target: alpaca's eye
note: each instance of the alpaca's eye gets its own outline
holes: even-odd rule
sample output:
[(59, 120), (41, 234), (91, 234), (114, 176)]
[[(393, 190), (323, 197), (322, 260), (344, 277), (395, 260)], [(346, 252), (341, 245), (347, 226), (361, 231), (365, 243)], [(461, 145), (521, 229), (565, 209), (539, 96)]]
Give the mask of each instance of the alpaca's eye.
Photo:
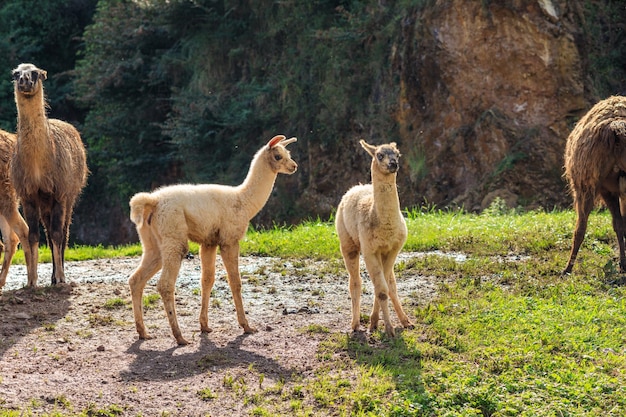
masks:
[(36, 82), (38, 79), (39, 74), (37, 72), (33, 71), (31, 74), (31, 78), (33, 82)]
[(18, 71), (14, 71), (16, 72), (13, 72), (13, 79), (17, 81), (20, 77), (20, 75)]
[(282, 158), (282, 156), (278, 154), (274, 156), (274, 157), (276, 161), (280, 161)]
[(377, 159), (380, 161), (382, 161), (384, 157), (385, 156), (381, 153), (377, 154)]

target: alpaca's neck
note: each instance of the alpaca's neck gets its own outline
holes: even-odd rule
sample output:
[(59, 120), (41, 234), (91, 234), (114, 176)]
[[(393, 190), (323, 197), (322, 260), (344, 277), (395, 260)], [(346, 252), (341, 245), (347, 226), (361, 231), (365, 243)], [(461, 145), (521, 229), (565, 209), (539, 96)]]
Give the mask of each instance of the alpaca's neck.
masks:
[(383, 175), (377, 171), (373, 162), (372, 165), (372, 183), (374, 199), (374, 209), (382, 223), (386, 223), (401, 216), (399, 198), (396, 183), (396, 178), (397, 174), (393, 174)]
[(273, 172), (265, 160), (265, 148), (262, 148), (254, 157), (247, 175), (243, 183), (237, 187), (242, 203), (242, 210), (245, 212), (241, 214), (246, 216), (251, 220), (265, 205), (272, 191), (277, 174)]
[(18, 114), (18, 145), (21, 151), (46, 152), (51, 142), (47, 141), (48, 136), (47, 132), (48, 128), (45, 110), (45, 105), (43, 91), (41, 88), (34, 96), (24, 96), (16, 91), (16, 102)]

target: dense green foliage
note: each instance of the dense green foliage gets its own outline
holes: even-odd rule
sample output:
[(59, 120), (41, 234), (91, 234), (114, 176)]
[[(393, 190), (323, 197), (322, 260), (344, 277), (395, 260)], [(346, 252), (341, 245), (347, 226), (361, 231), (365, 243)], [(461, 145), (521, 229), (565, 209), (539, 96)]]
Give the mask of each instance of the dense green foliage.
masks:
[(31, 62), (48, 71), (49, 76), (46, 86), (49, 103), (54, 117), (74, 122), (82, 120), (82, 112), (76, 108), (73, 85), (73, 73), (78, 53), (83, 47), (82, 37), (84, 29), (91, 21), (97, 0), (48, 0), (44, 2), (33, 0), (4, 0), (0, 5), (0, 54), (3, 58), (0, 62), (0, 128), (7, 130), (15, 130), (16, 116), (11, 72), (20, 62)]
[(141, 7), (133, 1), (99, 1), (93, 24), (87, 28), (84, 35), (86, 48), (77, 68), (76, 90), (81, 103), (88, 108), (83, 131), (89, 149), (92, 187), (97, 187), (111, 196), (126, 199), (135, 191), (163, 182), (172, 164), (173, 149), (169, 140), (163, 135), (161, 126), (170, 110), (169, 100), (171, 81), (167, 69), (163, 67), (162, 56), (175, 42), (164, 25), (158, 2), (152, 7)]
[(136, 3), (131, 1), (101, 0), (93, 24), (85, 32), (85, 53), (77, 69), (77, 94), (88, 109), (84, 130), (90, 147), (91, 166), (123, 200), (133, 192), (173, 180), (210, 181), (234, 183), (243, 179), (251, 156), (258, 148), (259, 140), (277, 132), (313, 138), (321, 143), (334, 143), (355, 124), (369, 130), (373, 124), (387, 124), (385, 131), (394, 131), (389, 114), (395, 94), (372, 80), (380, 82), (391, 69), (389, 61), (390, 45), (399, 28), (398, 22), (409, 8), (421, 5), (423, 1), (408, 1), (382, 8), (374, 2), (346, 1), (276, 2), (267, 0), (252, 2), (188, 1)]

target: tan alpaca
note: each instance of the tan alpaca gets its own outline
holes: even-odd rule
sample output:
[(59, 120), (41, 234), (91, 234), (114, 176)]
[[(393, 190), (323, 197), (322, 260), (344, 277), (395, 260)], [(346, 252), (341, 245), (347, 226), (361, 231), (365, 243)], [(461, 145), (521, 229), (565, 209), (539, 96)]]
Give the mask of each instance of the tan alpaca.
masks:
[(372, 184), (354, 186), (343, 197), (338, 207), (336, 217), (336, 228), (340, 242), (340, 247), (349, 276), (349, 285), (352, 303), (352, 331), (359, 331), (360, 316), (361, 278), (359, 268), (359, 253), (363, 254), (366, 267), (374, 286), (374, 303), (371, 315), (369, 330), (373, 331), (378, 327), (379, 311), (381, 311), (387, 335), (394, 336), (395, 332), (390, 319), (388, 301), (390, 297), (402, 325), (406, 328), (413, 326), (408, 317), (404, 312), (397, 294), (394, 266), (395, 261), (407, 238), (407, 228), (400, 210), (399, 199), (396, 184), (396, 179), (400, 154), (394, 143), (372, 146), (361, 140), (359, 144), (372, 156), (371, 171)]
[(604, 201), (612, 216), (612, 224), (618, 240), (620, 270), (626, 273), (626, 226), (625, 222), (626, 210), (626, 186), (624, 178), (626, 174), (626, 97), (613, 96), (597, 103), (581, 118), (567, 138), (565, 153), (565, 174), (571, 190), (577, 218), (569, 260), (562, 273), (570, 273), (576, 260), (577, 254), (584, 239), (589, 215), (595, 205), (596, 199), (600, 198)]
[(14, 186), (21, 201), (25, 219), (29, 229), (28, 246), (23, 244), (27, 259), (31, 258), (34, 265), (33, 272), (29, 272), (28, 285), (34, 287), (37, 283), (37, 271), (39, 235), (39, 221), (43, 223), (53, 259), (52, 284), (65, 282), (64, 258), (74, 206), (79, 195), (85, 185), (88, 173), (85, 149), (78, 131), (70, 124), (60, 120), (47, 118), (43, 82), (47, 77), (47, 72), (31, 64), (20, 64), (13, 72), (14, 90), (18, 116), (17, 143), (11, 166), (11, 175)]
[(241, 280), (238, 266), (239, 242), (245, 235), (249, 222), (265, 205), (271, 192), (278, 173), (293, 174), (297, 169), (297, 164), (291, 158), (285, 147), (298, 139), (277, 135), (257, 152), (253, 159), (246, 178), (242, 184), (237, 187), (211, 184), (167, 186), (150, 193), (138, 193), (130, 201), (131, 219), (136, 225), (143, 249), (141, 264), (129, 279), (135, 322), (140, 339), (150, 338), (143, 321), (142, 296), (147, 281), (161, 269), (161, 276), (157, 285), (174, 337), (179, 345), (187, 344), (181, 333), (176, 316), (174, 296), (175, 284), (183, 257), (188, 253), (188, 240), (200, 243), (201, 275), (201, 308), (199, 320), (202, 332), (210, 332), (208, 321), (209, 298), (215, 279), (215, 259), (218, 245), (226, 269), (239, 323), (246, 334), (257, 331), (250, 326), (246, 318), (241, 295)]
[[(5, 245), (0, 244), (0, 252), (5, 249), (5, 254), (0, 273), (0, 289), (5, 285), (12, 259), (16, 251), (19, 242), (21, 241), (24, 248), (28, 246), (28, 227), (18, 210), (18, 198), (14, 187), (10, 180), (10, 163), (14, 151), (17, 138), (16, 135), (0, 130), (0, 228)], [(32, 260), (30, 257), (30, 251), (24, 250), (26, 260), (29, 283), (32, 278), (32, 272), (36, 270), (36, 265), (33, 266)]]

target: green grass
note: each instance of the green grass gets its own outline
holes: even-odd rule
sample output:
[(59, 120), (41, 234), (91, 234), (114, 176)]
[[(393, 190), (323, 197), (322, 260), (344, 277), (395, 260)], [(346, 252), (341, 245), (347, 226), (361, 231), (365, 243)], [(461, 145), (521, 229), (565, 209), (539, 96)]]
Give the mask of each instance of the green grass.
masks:
[[(414, 209), (406, 212), (409, 235), (403, 251), (432, 251), (436, 250), (460, 252), (473, 255), (504, 255), (510, 253), (521, 255), (545, 254), (550, 251), (569, 251), (575, 215), (572, 211), (563, 211), (514, 213), (489, 212), (480, 215), (458, 211), (450, 211), (430, 209)], [(321, 260), (337, 259), (340, 255), (334, 224), (329, 221), (314, 220), (295, 226), (258, 230), (251, 227), (241, 243), (241, 255), (273, 256), (287, 258), (309, 258)], [(594, 251), (610, 255), (615, 238), (608, 213), (601, 211), (592, 214), (583, 248), (590, 248)], [(139, 243), (112, 247), (71, 246), (66, 251), (66, 261), (78, 261), (92, 259), (141, 256), (141, 247)], [(40, 248), (40, 262), (51, 262), (50, 250), (44, 246)], [(13, 263), (24, 263), (23, 252), (18, 250)], [(198, 245), (190, 241), (190, 252), (198, 254)]]
[[(309, 376), (294, 375), (274, 387), (264, 382), (260, 371), (256, 381), (224, 376), (224, 390), (247, 406), (248, 415), (297, 416), (329, 415), (355, 416), (626, 416), (626, 279), (618, 272), (615, 239), (608, 212), (592, 212), (587, 234), (572, 275), (560, 276), (568, 258), (575, 215), (570, 211), (520, 213), (494, 208), (481, 215), (455, 211), (420, 209), (407, 212), (409, 235), (404, 251), (427, 251), (425, 255), (396, 265), (398, 281), (419, 276), (434, 277), (438, 283), (438, 296), (426, 304), (417, 302), (419, 294), (400, 294), (417, 328), (402, 331), (392, 340), (380, 331), (370, 335), (335, 332), (323, 326), (308, 324), (301, 333), (322, 340), (316, 356), (321, 365)], [(242, 243), (242, 255), (257, 254), (298, 260), (304, 258), (330, 260), (332, 265), (341, 264), (337, 239), (332, 222), (312, 221), (302, 225), (265, 231), (251, 229)], [(128, 256), (133, 247), (111, 249), (111, 256)], [(143, 301), (147, 307), (158, 303), (157, 295)], [(209, 400), (213, 393), (200, 390), (199, 397)], [(13, 416), (12, 411), (0, 411), (0, 417)], [(113, 298), (104, 303), (117, 306), (121, 303)], [(452, 257), (448, 253), (463, 253), (466, 258)]]

